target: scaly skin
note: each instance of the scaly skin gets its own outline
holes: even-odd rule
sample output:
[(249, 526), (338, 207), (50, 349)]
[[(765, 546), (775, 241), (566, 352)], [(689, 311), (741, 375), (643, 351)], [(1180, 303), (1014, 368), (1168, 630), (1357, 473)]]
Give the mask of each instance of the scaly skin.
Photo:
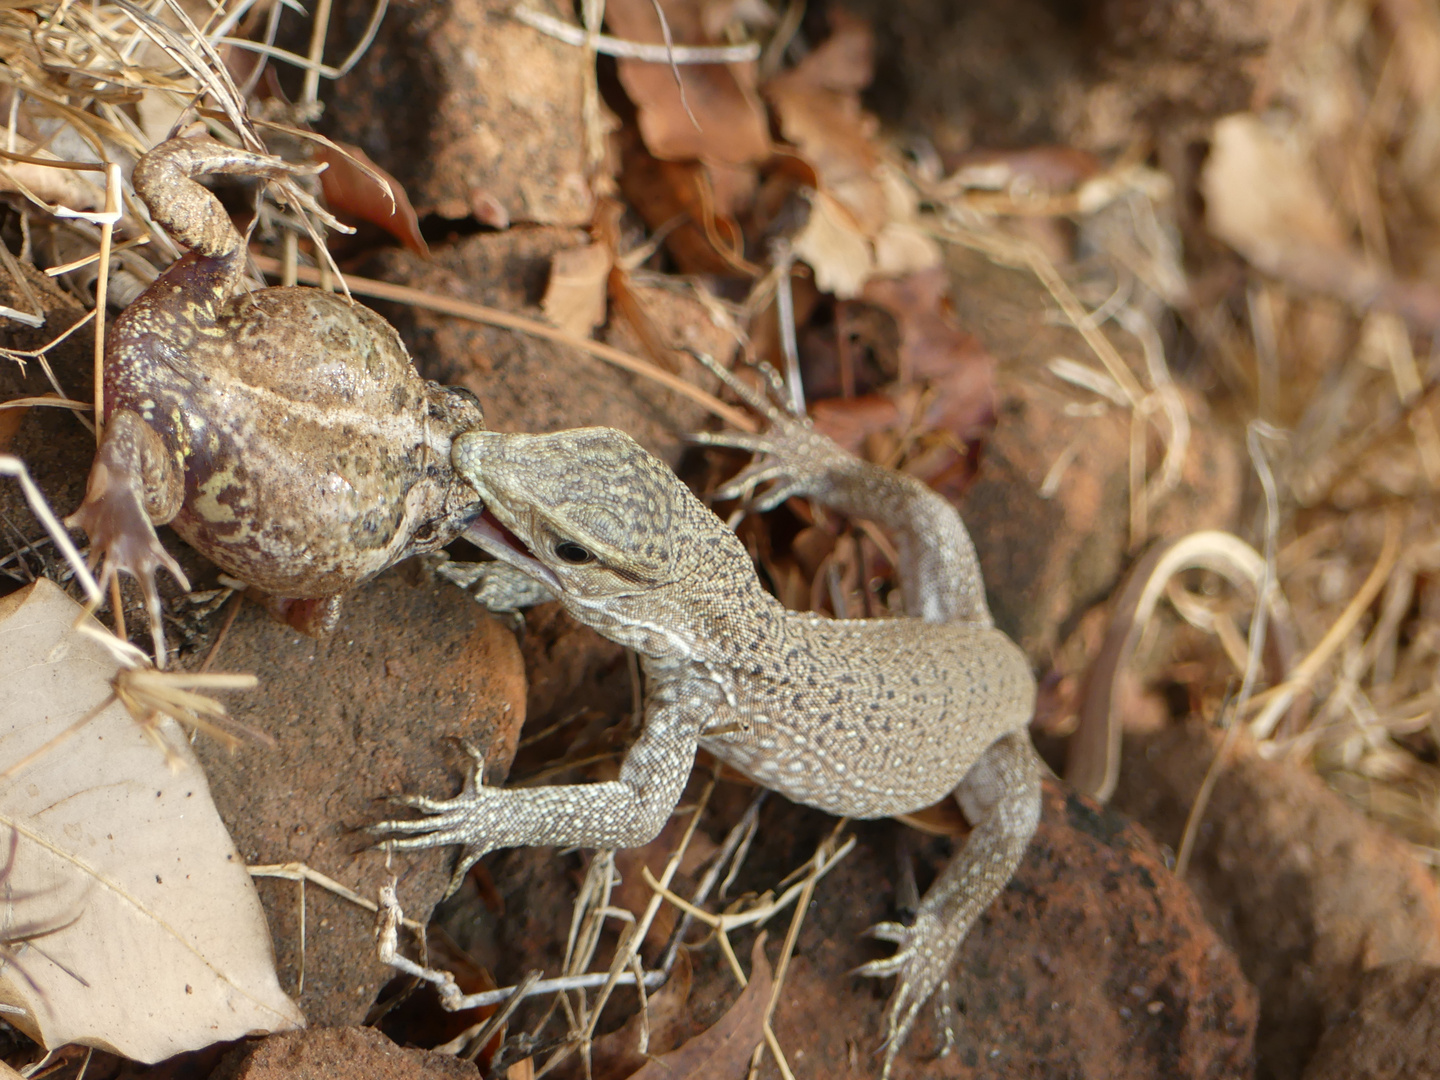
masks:
[(455, 881), (485, 851), (517, 845), (637, 846), (652, 840), (672, 812), (691, 768), (697, 745), (790, 799), (842, 815), (871, 819), (918, 810), (952, 793), (976, 829), (923, 899), (913, 926), (883, 922), (871, 932), (899, 946), (893, 956), (863, 966), (866, 975), (899, 977), (888, 1011), (885, 1075), (925, 1001), (941, 986), (967, 930), (1013, 875), (1036, 827), (1040, 808), (1039, 765), (1026, 733), (1034, 702), (1034, 680), (1024, 654), (992, 624), (972, 543), (957, 513), (943, 498), (913, 478), (860, 461), (802, 423), (751, 397), (771, 420), (766, 434), (705, 436), (701, 441), (750, 449), (761, 457), (720, 496), (745, 494), (769, 480), (760, 510), (801, 494), (844, 512), (885, 522), (897, 531), (909, 618), (840, 621), (786, 610), (764, 590), (739, 539), (665, 466), (617, 430), (586, 429), (541, 436), (471, 433), (456, 438), (452, 459), (504, 530), (482, 518), (467, 535), (500, 561), (482, 575), (481, 592), (492, 603), (555, 595), (577, 619), (641, 654), (646, 690), (644, 727), (614, 782), (513, 790), (482, 787), (477, 772), (455, 800), (405, 799), (426, 816), (375, 827), (400, 836), (396, 848), (464, 845)]

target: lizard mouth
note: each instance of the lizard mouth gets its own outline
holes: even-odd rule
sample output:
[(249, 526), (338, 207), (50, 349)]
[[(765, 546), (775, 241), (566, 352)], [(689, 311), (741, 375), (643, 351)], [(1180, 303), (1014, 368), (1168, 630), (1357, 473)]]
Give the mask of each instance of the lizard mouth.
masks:
[(481, 514), (470, 522), (464, 532), (466, 538), (497, 559), (514, 566), (545, 584), (559, 594), (562, 588), (558, 577), (543, 563), (534, 557), (524, 543), (487, 508)]

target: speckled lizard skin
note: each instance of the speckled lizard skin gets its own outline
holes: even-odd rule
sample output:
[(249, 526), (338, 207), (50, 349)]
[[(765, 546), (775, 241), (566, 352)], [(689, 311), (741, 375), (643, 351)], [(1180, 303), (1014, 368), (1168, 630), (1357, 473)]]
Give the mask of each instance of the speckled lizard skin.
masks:
[(752, 450), (760, 457), (719, 496), (744, 495), (768, 480), (759, 510), (801, 494), (842, 512), (884, 523), (897, 533), (908, 618), (841, 620), (788, 611), (763, 589), (747, 552), (735, 535), (663, 464), (620, 431), (593, 428), (537, 436), (474, 432), (457, 437), (451, 461), (482, 496), (489, 512), (468, 534), (499, 561), (478, 573), (481, 597), (526, 602), (556, 596), (576, 618), (641, 655), (645, 679), (645, 723), (615, 782), (509, 790), (482, 786), (475, 774), (457, 799), (406, 798), (424, 817), (379, 825), (399, 848), (464, 844), (457, 877), (486, 851), (518, 845), (636, 846), (659, 832), (680, 797), (698, 746), (795, 801), (854, 818), (875, 818), (917, 810), (951, 794), (976, 828), (923, 899), (913, 926), (883, 922), (872, 933), (897, 945), (894, 955), (862, 967), (863, 974), (899, 977), (889, 1008), (884, 1075), (923, 1005), (942, 984), (964, 935), (1013, 874), (1037, 825), (1041, 801), (1038, 760), (1026, 733), (1034, 702), (1034, 679), (1021, 649), (993, 626), (973, 545), (957, 513), (943, 498), (912, 477), (857, 460), (828, 439), (749, 394), (771, 421), (767, 434), (702, 436), (702, 441)]

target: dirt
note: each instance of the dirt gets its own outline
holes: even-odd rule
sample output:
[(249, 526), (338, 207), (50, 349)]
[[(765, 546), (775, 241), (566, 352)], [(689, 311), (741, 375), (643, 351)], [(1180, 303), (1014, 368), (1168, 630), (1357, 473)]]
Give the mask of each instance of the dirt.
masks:
[[(1399, 841), (1363, 818), (1313, 776), (1279, 761), (1266, 761), (1243, 738), (1224, 760), (1197, 837), (1195, 854), (1186, 877), (1208, 919), (1232, 947), (1264, 1003), (1256, 1043), (1260, 1077), (1287, 1080), (1305, 1077), (1322, 1039), (1330, 1043), (1331, 1060), (1346, 1037), (1340, 1031), (1357, 1027), (1353, 1002), (1375, 993), (1373, 973), (1399, 963), (1440, 965), (1440, 888)], [(1187, 815), (1220, 741), (1216, 734), (1190, 724), (1126, 741), (1125, 765), (1114, 805), (1144, 823), (1156, 837), (1178, 846)]]
[(479, 1075), (473, 1063), (419, 1049), (399, 1047), (373, 1028), (322, 1028), (271, 1037), (240, 1048), (227, 1057), (212, 1075), (215, 1080), (321, 1080), (344, 1075), (377, 1080), (469, 1080)]

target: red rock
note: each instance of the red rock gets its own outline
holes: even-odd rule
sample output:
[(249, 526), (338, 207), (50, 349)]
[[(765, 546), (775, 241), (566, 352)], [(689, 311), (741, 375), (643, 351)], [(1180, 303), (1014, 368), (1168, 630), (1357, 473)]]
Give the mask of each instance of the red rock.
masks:
[[(393, 872), (361, 828), (388, 816), (408, 816), (409, 811), (384, 800), (401, 792), (448, 796), (458, 791), (468, 760), (445, 742), (448, 735), (468, 738), (485, 753), (493, 782), (506, 776), (525, 713), (525, 675), (512, 632), (451, 584), (435, 579), (412, 560), (350, 594), (336, 632), (324, 642), (304, 638), (251, 606), (239, 616), (221, 651), (218, 669), (259, 673), (260, 686), (249, 693), (227, 695), (235, 719), (276, 738), (274, 749), (247, 742), (233, 755), (208, 738), (196, 744), (217, 806), (247, 864), (303, 862), (372, 899), (394, 872), (400, 876), (399, 897), (407, 915), (423, 922), (448, 885), (453, 847), (395, 856)], [(356, 1024), (392, 973), (375, 959), (372, 914), (312, 884), (307, 886), (301, 1006), (312, 1024)], [(297, 882), (262, 878), (257, 882), (275, 940), (282, 985), (293, 994), (301, 966)]]
[(1434, 1080), (1440, 1076), (1440, 967), (1401, 962), (1367, 971), (1357, 982), (1355, 1003), (1328, 1026), (1304, 1073), (1304, 1080)]
[[(322, 126), (330, 136), (359, 145), (404, 185), (420, 217), (475, 218), (494, 225), (518, 222), (582, 226), (590, 220), (595, 198), (587, 181), (581, 101), (584, 82), (584, 52), (511, 18), (509, 0), (392, 2), (373, 45), (349, 73), (328, 86)], [(341, 1), (331, 18), (329, 56), (343, 56), (360, 39), (374, 10), (367, 0)], [(531, 7), (553, 17), (568, 15), (555, 0), (538, 0)]]
[(401, 1048), (373, 1028), (320, 1028), (277, 1035), (243, 1045), (231, 1053), (211, 1076), (211, 1080), (335, 1080), (346, 1077), (368, 1080), (473, 1080), (480, 1075), (474, 1063), (420, 1049)]
[[(1325, 1030), (1325, 1018), (1348, 1010), (1365, 971), (1401, 961), (1440, 964), (1440, 892), (1433, 878), (1395, 837), (1357, 813), (1300, 762), (1263, 760), (1249, 741), (1241, 737), (1220, 773), (1200, 828), (1187, 879), (1210, 921), (1233, 947), (1264, 1003), (1256, 1044), (1264, 1076), (1287, 1080), (1303, 1075)], [(1144, 823), (1157, 836), (1177, 846), (1197, 789), (1214, 756), (1219, 733), (1191, 723), (1148, 736), (1127, 738), (1115, 805)]]

